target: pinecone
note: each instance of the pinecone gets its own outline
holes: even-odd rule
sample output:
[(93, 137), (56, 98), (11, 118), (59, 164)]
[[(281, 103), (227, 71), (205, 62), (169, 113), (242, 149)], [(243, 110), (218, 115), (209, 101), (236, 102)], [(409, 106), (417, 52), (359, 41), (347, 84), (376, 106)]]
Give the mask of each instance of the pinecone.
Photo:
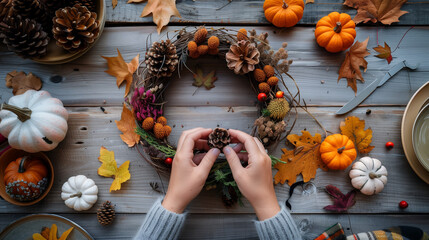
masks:
[(76, 4), (74, 7), (67, 7), (60, 9), (55, 12), (53, 31), (54, 37), (57, 41), (57, 45), (70, 52), (77, 52), (85, 49), (99, 37), (100, 25), (96, 12), (91, 12), (85, 7)]
[(110, 201), (105, 201), (102, 205), (97, 211), (97, 216), (98, 222), (102, 225), (108, 225), (112, 223), (115, 217), (115, 212), (114, 205), (112, 205)]
[(147, 51), (145, 62), (148, 68), (149, 74), (159, 77), (170, 77), (175, 70), (178, 64), (178, 57), (176, 53), (176, 46), (169, 40), (165, 40), (167, 41), (162, 40), (161, 42), (154, 42), (148, 52)]
[(208, 146), (211, 148), (217, 148), (221, 150), (230, 143), (230, 136), (228, 131), (226, 130), (228, 129), (220, 128), (215, 128), (212, 133), (211, 132), (208, 138)]
[(96, 12), (96, 1), (92, 0), (71, 0), (70, 2), (70, 6), (74, 6), (76, 4), (81, 4), (79, 5), (84, 6), (86, 7), (92, 12)]
[(42, 30), (41, 24), (37, 23), (33, 20), (28, 19), (24, 19), (19, 16), (6, 18), (5, 21), (0, 23), (0, 32), (2, 32), (3, 42), (7, 45), (9, 50), (14, 52), (20, 56), (26, 58), (35, 58), (45, 56), (47, 51), (47, 46), (49, 42), (49, 37), (47, 33)]
[(242, 40), (232, 45), (226, 55), (226, 59), (227, 63), (229, 69), (234, 70), (234, 73), (239, 74), (245, 74), (255, 69), (255, 65), (259, 63), (259, 58), (260, 54), (258, 50), (253, 43), (247, 40)]
[(12, 6), (13, 0), (1, 0), (0, 3), (0, 22), (1, 22), (7, 17), (12, 16), (13, 12), (13, 8)]
[(13, 0), (13, 7), (16, 14), (20, 15), (23, 19), (28, 18), (36, 21), (36, 22), (41, 24), (45, 30), (50, 29), (52, 25), (52, 21), (49, 15), (49, 11), (44, 3), (43, 3), (39, 0)]
[(280, 137), (284, 131), (285, 133), (286, 123), (282, 121), (275, 123), (268, 117), (259, 117), (259, 118), (255, 120), (254, 124), (257, 128), (258, 135), (264, 145), (269, 145), (270, 141), (275, 141)]
[[(66, 7), (66, 3), (65, 0), (42, 0), (46, 7), (49, 12), (49, 18), (51, 21), (52, 23), (52, 19), (55, 15), (56, 10)], [(72, 0), (71, 2), (73, 2)]]

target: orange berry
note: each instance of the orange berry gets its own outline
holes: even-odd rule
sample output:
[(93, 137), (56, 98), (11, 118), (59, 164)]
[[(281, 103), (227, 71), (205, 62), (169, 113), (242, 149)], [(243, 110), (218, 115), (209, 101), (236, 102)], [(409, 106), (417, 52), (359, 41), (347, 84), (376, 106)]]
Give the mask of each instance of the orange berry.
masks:
[(156, 123), (154, 126), (153, 130), (154, 130), (155, 137), (159, 139), (163, 139), (165, 137), (165, 133), (164, 126), (160, 123)]
[(196, 52), (198, 47), (196, 42), (192, 41), (191, 41), (189, 42), (188, 43), (188, 50), (190, 54), (194, 52)]
[(199, 46), (198, 47), (198, 52), (200, 56), (202, 56), (206, 54), (207, 54), (209, 49), (207, 45), (201, 45)]
[(266, 76), (265, 72), (261, 69), (255, 69), (253, 73), (254, 73), (254, 77), (257, 82), (264, 82), (266, 78)]
[(213, 55), (217, 55), (219, 53), (219, 49), (218, 48), (214, 49), (210, 49), (209, 47), (208, 54)]
[(237, 34), (237, 40), (239, 41), (243, 40), (247, 40), (248, 39), (247, 34), (247, 30), (243, 28), (239, 30)]
[(208, 33), (206, 29), (204, 27), (197, 30), (197, 31), (194, 35), (194, 40), (197, 44), (201, 44), (202, 43), (206, 40), (207, 34)]
[(166, 137), (168, 137), (172, 131), (172, 128), (169, 126), (167, 125), (162, 128), (164, 128), (165, 136)]
[(268, 85), (272, 86), (270, 87), (276, 86), (279, 80), (277, 77), (274, 76), (270, 77), (267, 81)]
[(157, 118), (157, 123), (161, 123), (164, 127), (167, 123), (167, 119), (163, 116), (161, 116)]
[(263, 93), (268, 94), (270, 91), (270, 86), (265, 82), (261, 82), (263, 83), (260, 83), (258, 87), (259, 87), (259, 91)]
[(208, 45), (209, 49), (213, 49), (213, 50), (218, 48), (220, 43), (219, 40), (220, 39), (216, 36), (211, 36), (208, 40)]
[(153, 129), (154, 125), (154, 119), (152, 117), (149, 117), (145, 118), (142, 124), (142, 128), (146, 131), (151, 131)]
[(265, 65), (264, 68), (263, 68), (267, 78), (269, 78), (273, 76), (274, 76), (275, 72), (273, 67), (269, 65)]

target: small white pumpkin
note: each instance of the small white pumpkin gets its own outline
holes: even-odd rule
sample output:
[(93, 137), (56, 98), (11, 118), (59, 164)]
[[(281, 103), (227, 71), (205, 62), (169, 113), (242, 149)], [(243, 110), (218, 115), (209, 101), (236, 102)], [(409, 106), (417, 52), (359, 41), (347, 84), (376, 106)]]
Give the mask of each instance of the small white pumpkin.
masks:
[(68, 207), (73, 209), (77, 211), (81, 211), (90, 209), (96, 202), (98, 198), (98, 188), (93, 180), (88, 178), (83, 175), (76, 175), (78, 176), (73, 176), (68, 179), (68, 181), (63, 184), (62, 189), (61, 197), (65, 202)]
[(32, 153), (43, 151), (49, 151), (53, 149), (65, 138), (68, 127), (67, 123), (68, 117), (68, 113), (59, 99), (51, 97), (49, 93), (45, 91), (28, 90), (23, 94), (11, 97), (8, 104), (2, 104), (0, 110), (0, 134), (8, 138), (9, 144), (12, 148), (19, 149)]
[(382, 191), (387, 182), (387, 171), (385, 167), (381, 163), (378, 159), (373, 158), (369, 157), (364, 157), (359, 160), (353, 164), (352, 168), (349, 173), (353, 187), (359, 190), (366, 195), (371, 195), (376, 194)]

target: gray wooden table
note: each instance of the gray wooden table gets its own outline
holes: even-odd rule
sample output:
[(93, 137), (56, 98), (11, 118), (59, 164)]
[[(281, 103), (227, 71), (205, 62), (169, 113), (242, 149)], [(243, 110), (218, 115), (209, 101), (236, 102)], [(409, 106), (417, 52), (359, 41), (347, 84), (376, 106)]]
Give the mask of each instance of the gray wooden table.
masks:
[[(32, 72), (43, 79), (43, 88), (62, 100), (69, 111), (69, 131), (66, 138), (57, 149), (47, 153), (53, 161), (56, 176), (53, 188), (47, 197), (37, 205), (19, 208), (0, 199), (0, 231), (12, 221), (29, 214), (40, 213), (56, 213), (71, 219), (82, 226), (97, 239), (129, 239), (134, 235), (152, 204), (161, 194), (153, 191), (149, 185), (151, 181), (160, 182), (157, 174), (139, 155), (136, 149), (127, 147), (121, 140), (114, 121), (120, 119), (123, 90), (116, 87), (114, 78), (104, 72), (107, 68), (106, 61), (99, 56), (115, 56), (117, 47), (126, 60), (131, 60), (138, 52), (142, 55), (148, 35), (157, 31), (150, 18), (139, 18), (145, 3), (133, 5), (120, 1), (116, 9), (112, 9), (110, 0), (107, 0), (107, 26), (97, 45), (81, 58), (68, 64), (50, 66), (37, 64), (29, 60), (24, 60), (0, 47), (0, 77), (13, 70)], [(400, 17), (401, 22), (392, 26), (360, 25), (357, 29), (357, 40), (362, 41), (369, 36), (368, 49), (386, 41), (393, 49), (411, 26), (415, 26), (405, 37), (400, 46), (394, 53), (394, 63), (403, 58), (420, 62), (419, 70), (413, 72), (401, 71), (347, 116), (353, 115), (363, 119), (374, 131), (372, 156), (381, 160), (389, 171), (388, 184), (380, 194), (369, 197), (358, 193), (356, 205), (350, 209), (349, 214), (332, 214), (324, 211), (323, 207), (333, 202), (323, 190), (326, 185), (333, 184), (345, 192), (352, 189), (347, 172), (319, 172), (313, 181), (314, 191), (304, 192), (298, 187), (291, 201), (293, 208), (292, 213), (302, 233), (310, 239), (337, 221), (342, 224), (347, 234), (399, 225), (410, 225), (420, 227), (429, 232), (429, 186), (414, 173), (404, 156), (400, 139), (400, 126), (404, 108), (414, 92), (428, 80), (429, 1), (411, 0), (402, 7), (410, 13)], [(298, 26), (288, 29), (277, 29), (267, 23), (263, 15), (262, 1), (244, 1), (235, 0), (221, 10), (217, 10), (229, 1), (183, 0), (176, 4), (183, 18), (173, 18), (167, 31), (177, 29), (184, 25), (197, 26), (203, 24), (225, 26), (233, 28), (254, 28), (259, 32), (268, 32), (270, 42), (274, 48), (279, 48), (284, 40), (288, 42), (289, 58), (294, 60), (289, 72), (297, 81), (308, 108), (330, 132), (339, 132), (339, 123), (344, 117), (335, 116), (336, 110), (355, 95), (344, 79), (337, 83), (338, 71), (345, 53), (330, 54), (317, 46), (313, 32), (316, 21), (333, 10), (355, 15), (355, 10), (342, 6), (341, 1), (322, 0), (306, 6), (303, 18)], [(166, 93), (167, 101), (166, 115), (172, 125), (176, 125), (169, 140), (176, 142), (182, 131), (198, 126), (234, 128), (249, 132), (257, 115), (254, 93), (245, 79), (232, 73), (221, 60), (207, 57), (202, 66), (207, 71), (216, 69), (218, 78), (215, 88), (209, 91), (201, 89), (193, 96), (192, 75), (184, 70), (182, 78), (173, 80)], [(215, 192), (203, 192), (189, 206), (190, 213), (181, 237), (185, 239), (257, 239), (256, 231), (252, 222), (255, 218), (253, 210), (246, 200), (244, 207), (225, 208)], [(66, 207), (60, 197), (61, 186), (69, 177), (80, 173), (94, 179), (99, 188), (99, 199), (95, 207), (80, 214)], [(130, 160), (131, 180), (124, 184), (121, 191), (108, 193), (112, 179), (98, 176), (97, 169), (100, 165), (98, 160), (100, 145), (113, 150), (119, 163)], [(385, 60), (375, 58), (371, 49), (371, 55), (367, 57), (368, 70), (364, 75), (366, 82), (358, 85), (358, 92), (374, 80), (382, 76), (389, 67)], [(112, 226), (104, 227), (98, 224), (95, 212), (98, 205), (108, 199), (116, 204), (117, 218)], [(322, 131), (305, 112), (299, 112), (299, 120), (294, 130), (294, 134), (305, 128), (314, 134)], [(276, 185), (278, 201), (285, 201), (289, 191), (289, 185)], [(11, 98), (11, 90), (0, 84), (2, 102)], [(410, 206), (404, 210), (397, 208), (400, 200), (407, 200)], [(396, 147), (389, 151), (383, 145), (388, 141), (393, 141)], [(55, 83), (50, 80), (55, 74), (64, 77), (61, 82)], [(280, 157), (284, 142), (272, 154)], [(190, 60), (189, 65), (194, 68), (196, 61)], [(100, 105), (107, 110), (104, 114), (100, 109)], [(365, 114), (368, 108), (373, 112), (369, 115)], [(168, 185), (168, 179), (163, 179), (164, 184)], [(228, 110), (232, 105), (234, 112)]]

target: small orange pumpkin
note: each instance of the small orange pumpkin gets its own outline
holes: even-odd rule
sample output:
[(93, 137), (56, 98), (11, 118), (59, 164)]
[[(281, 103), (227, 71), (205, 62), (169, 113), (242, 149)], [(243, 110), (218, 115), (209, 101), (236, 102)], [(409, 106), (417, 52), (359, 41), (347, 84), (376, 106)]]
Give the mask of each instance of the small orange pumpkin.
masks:
[(356, 158), (357, 154), (354, 143), (350, 140), (347, 136), (339, 134), (335, 134), (327, 137), (322, 143), (320, 147), (320, 151), (322, 160), (326, 164), (329, 169), (338, 170), (343, 170), (347, 168)]
[(355, 23), (348, 14), (344, 13), (332, 12), (329, 15), (322, 18), (318, 21), (316, 26), (315, 35), (317, 42), (320, 46), (325, 48), (329, 52), (334, 52), (332, 53), (343, 51), (347, 49), (352, 45), (354, 41), (356, 36)]
[(263, 7), (266, 19), (277, 27), (291, 27), (297, 24), (300, 19), (302, 18), (304, 9), (304, 0), (265, 0)]
[(19, 201), (31, 201), (37, 199), (45, 190), (47, 186), (48, 182), (48, 169), (40, 159), (32, 159), (26, 156), (25, 156), (9, 163), (5, 170), (4, 174), (4, 178), (6, 193), (10, 195), (13, 198)]

